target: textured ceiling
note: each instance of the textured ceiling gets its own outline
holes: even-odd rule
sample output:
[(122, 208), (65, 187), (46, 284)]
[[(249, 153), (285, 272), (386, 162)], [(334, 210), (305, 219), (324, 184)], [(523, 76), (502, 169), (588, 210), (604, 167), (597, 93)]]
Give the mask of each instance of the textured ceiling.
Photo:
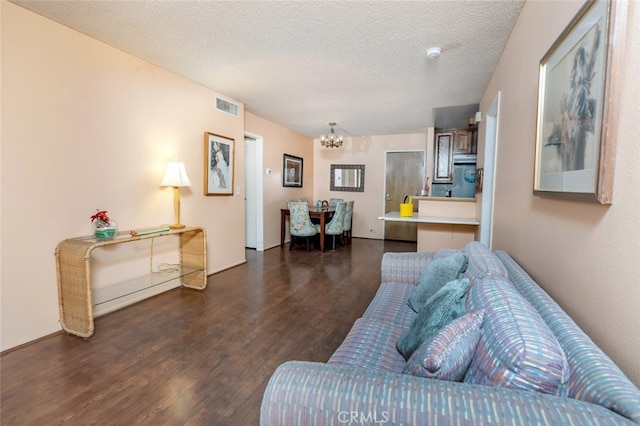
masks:
[[(13, 1), (19, 5), (244, 103), (247, 111), (312, 137), (328, 132), (328, 121), (336, 121), (338, 132), (355, 136), (422, 132), (433, 124), (433, 108), (477, 104), (495, 67), (523, 4), (523, 0), (334, 1)], [(427, 60), (426, 49), (433, 46), (442, 47), (442, 56), (435, 60)]]

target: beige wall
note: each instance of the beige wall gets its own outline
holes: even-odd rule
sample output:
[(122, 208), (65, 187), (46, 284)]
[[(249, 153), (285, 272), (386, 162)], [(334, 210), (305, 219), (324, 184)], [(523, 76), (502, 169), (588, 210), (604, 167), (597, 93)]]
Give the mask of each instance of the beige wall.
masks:
[[(352, 231), (354, 237), (379, 239), (383, 238), (384, 223), (376, 218), (384, 214), (385, 162), (385, 151), (425, 150), (427, 146), (427, 133), (422, 133), (410, 134), (358, 137), (348, 137), (340, 149), (322, 148), (318, 139), (314, 139), (315, 165), (314, 199), (328, 200), (330, 198), (342, 198), (346, 200), (354, 200), (353, 226)], [(365, 192), (350, 192), (330, 191), (330, 164), (365, 164)], [(416, 181), (416, 191), (420, 191), (424, 182), (422, 177)], [(428, 158), (432, 159), (432, 152), (427, 152)]]
[(640, 208), (640, 177), (638, 166), (640, 152), (636, 119), (640, 114), (640, 81), (640, 2), (631, 1), (628, 9), (627, 36), (623, 71), (613, 77), (622, 80), (622, 96), (619, 107), (614, 197), (612, 206), (541, 198), (532, 195), (538, 67), (540, 59), (582, 5), (583, 0), (561, 2), (529, 1), (525, 4), (498, 66), (481, 101), (481, 109), (486, 112), (497, 93), (501, 90), (501, 101), (495, 209), (494, 248), (505, 250), (513, 255), (636, 384), (640, 384), (640, 316), (637, 311), (640, 304), (640, 261), (640, 223), (637, 219)]
[[(1, 159), (2, 235), (1, 305), (2, 350), (59, 330), (54, 251), (58, 242), (66, 238), (90, 234), (91, 228), (89, 217), (98, 208), (108, 210), (123, 230), (173, 222), (172, 191), (159, 185), (166, 163), (175, 158), (184, 161), (193, 186), (181, 189), (183, 223), (204, 226), (208, 233), (208, 270), (213, 272), (244, 262), (244, 179), (243, 146), (244, 118), (216, 112), (214, 92), (2, 0), (2, 155)], [(236, 139), (235, 195), (223, 197), (203, 196), (204, 150), (203, 134), (206, 130)], [(138, 272), (148, 272), (148, 258), (140, 259)]]
[[(249, 113), (245, 113), (245, 130), (249, 133), (263, 137), (263, 170), (261, 171), (263, 180), (264, 236), (264, 245), (265, 249), (280, 245), (280, 209), (287, 207), (287, 199), (302, 199), (313, 200), (314, 176), (314, 154), (312, 146), (312, 139), (275, 123)], [(283, 187), (283, 157), (284, 153), (303, 158), (303, 188)], [(267, 167), (273, 171), (271, 175), (264, 174)], [(286, 239), (289, 240), (288, 233)]]

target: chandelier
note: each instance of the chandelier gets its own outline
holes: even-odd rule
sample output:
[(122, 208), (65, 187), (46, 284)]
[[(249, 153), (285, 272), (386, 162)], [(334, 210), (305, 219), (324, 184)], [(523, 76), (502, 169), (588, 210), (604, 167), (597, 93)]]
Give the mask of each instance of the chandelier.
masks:
[(343, 137), (340, 135), (336, 135), (334, 130), (335, 122), (330, 122), (329, 125), (331, 128), (329, 135), (321, 135), (320, 138), (321, 146), (329, 148), (338, 148), (342, 146), (343, 142)]

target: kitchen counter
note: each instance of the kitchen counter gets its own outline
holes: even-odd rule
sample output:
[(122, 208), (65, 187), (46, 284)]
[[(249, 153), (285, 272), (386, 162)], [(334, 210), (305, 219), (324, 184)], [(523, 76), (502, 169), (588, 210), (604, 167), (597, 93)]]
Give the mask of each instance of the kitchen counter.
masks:
[(414, 195), (413, 200), (419, 200), (417, 201), (424, 200), (442, 201), (457, 202), (468, 202), (470, 201), (475, 202), (475, 198), (452, 197), (442, 197), (420, 196), (415, 196)]
[(381, 220), (417, 223), (417, 251), (436, 251), (442, 248), (462, 248), (469, 242), (477, 239), (480, 222), (477, 218), (476, 198), (430, 197), (415, 196), (412, 200), (418, 204), (418, 212), (411, 217), (400, 217), (398, 212), (390, 212), (378, 218)]
[(481, 223), (477, 219), (473, 218), (448, 217), (438, 216), (422, 216), (414, 214), (412, 217), (401, 217), (397, 211), (388, 213), (383, 216), (378, 217), (378, 220), (382, 220), (400, 222), (420, 223), (443, 224), (473, 225), (477, 226)]

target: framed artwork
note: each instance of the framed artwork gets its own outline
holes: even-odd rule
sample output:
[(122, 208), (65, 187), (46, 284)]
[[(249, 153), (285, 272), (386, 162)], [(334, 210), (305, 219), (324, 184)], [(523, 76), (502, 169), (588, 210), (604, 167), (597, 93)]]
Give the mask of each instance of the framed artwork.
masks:
[(540, 62), (534, 185), (534, 195), (564, 198), (610, 204), (612, 200), (619, 83), (626, 18), (626, 1), (588, 0), (558, 38)]
[(303, 160), (302, 158), (286, 154), (283, 154), (283, 187), (303, 187)]
[(204, 186), (204, 195), (233, 195), (234, 179), (234, 139), (212, 133), (205, 132), (204, 137), (204, 157), (205, 161)]

